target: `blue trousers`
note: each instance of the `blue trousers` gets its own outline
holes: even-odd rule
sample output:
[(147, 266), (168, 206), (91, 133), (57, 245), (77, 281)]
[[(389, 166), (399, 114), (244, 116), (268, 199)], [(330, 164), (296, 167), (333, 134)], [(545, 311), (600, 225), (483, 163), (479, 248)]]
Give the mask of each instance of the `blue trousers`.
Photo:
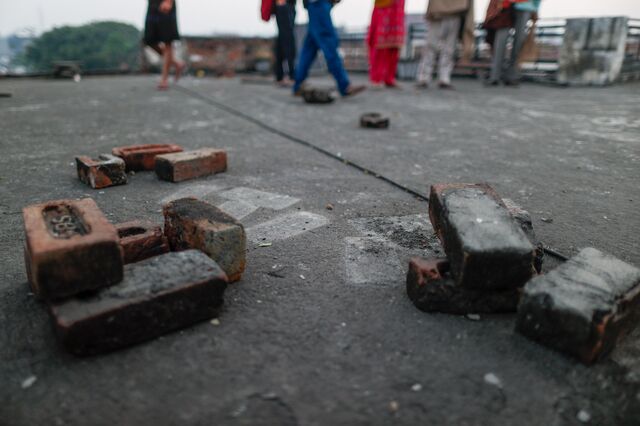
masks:
[(342, 60), (338, 53), (339, 39), (331, 18), (331, 10), (332, 6), (328, 0), (319, 0), (314, 2), (309, 2), (308, 7), (309, 22), (307, 34), (300, 55), (296, 72), (295, 84), (293, 90), (296, 91), (300, 88), (301, 83), (308, 77), (309, 71), (316, 57), (319, 49), (321, 50), (327, 63), (329, 70), (335, 79), (339, 90), (342, 95), (345, 95), (350, 83), (349, 79), (344, 68)]

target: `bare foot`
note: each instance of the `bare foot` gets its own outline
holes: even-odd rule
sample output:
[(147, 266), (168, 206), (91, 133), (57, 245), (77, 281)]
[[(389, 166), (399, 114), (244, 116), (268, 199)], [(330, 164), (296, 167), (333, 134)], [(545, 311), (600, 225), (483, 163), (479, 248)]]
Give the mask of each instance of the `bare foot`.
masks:
[(157, 90), (161, 91), (165, 91), (169, 89), (169, 85), (167, 81), (162, 81), (158, 84), (157, 89)]

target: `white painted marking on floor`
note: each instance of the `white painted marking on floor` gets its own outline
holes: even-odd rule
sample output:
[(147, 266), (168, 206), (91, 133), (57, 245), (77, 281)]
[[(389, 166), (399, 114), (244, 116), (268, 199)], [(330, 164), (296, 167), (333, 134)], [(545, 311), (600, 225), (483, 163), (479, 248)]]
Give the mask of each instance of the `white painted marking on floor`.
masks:
[(252, 204), (242, 201), (237, 200), (233, 200), (223, 203), (218, 207), (238, 220), (242, 219), (249, 215), (258, 209), (258, 207)]
[(275, 210), (281, 210), (289, 207), (299, 202), (300, 200), (296, 198), (274, 193), (267, 192), (245, 187), (237, 187), (219, 194), (220, 196), (229, 200), (236, 200), (245, 202), (260, 207), (269, 208)]
[(403, 282), (405, 278), (405, 272), (400, 263), (395, 247), (375, 237), (348, 237), (344, 239), (345, 247), (345, 267), (348, 284), (359, 286), (389, 286), (396, 285)]
[(248, 239), (254, 242), (259, 242), (266, 241), (270, 242), (288, 239), (305, 233), (328, 224), (329, 220), (322, 216), (309, 212), (301, 211), (280, 216), (272, 220), (251, 227), (246, 230)]
[(216, 185), (198, 184), (194, 184), (182, 188), (178, 190), (163, 198), (160, 202), (161, 204), (165, 204), (171, 201), (182, 198), (189, 197), (195, 197), (201, 199), (212, 193), (220, 190), (221, 188)]

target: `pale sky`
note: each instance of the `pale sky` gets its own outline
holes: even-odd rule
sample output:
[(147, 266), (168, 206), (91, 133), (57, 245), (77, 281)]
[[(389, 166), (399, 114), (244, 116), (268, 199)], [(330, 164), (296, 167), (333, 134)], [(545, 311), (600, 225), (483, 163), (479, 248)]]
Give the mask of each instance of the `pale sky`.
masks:
[[(62, 25), (77, 25), (98, 20), (116, 20), (130, 23), (139, 28), (143, 27), (147, 1), (143, 0), (0, 0), (0, 35), (6, 35), (25, 28), (32, 28), (38, 32)], [(181, 32), (186, 35), (200, 35), (218, 33), (230, 33), (246, 35), (271, 35), (276, 31), (274, 22), (264, 23), (259, 19), (259, 8), (260, 0), (177, 0), (179, 9), (179, 23)], [(542, 18), (561, 17), (601, 16), (624, 15), (640, 19), (640, 0), (543, 0), (540, 14)], [(373, 0), (344, 0), (334, 10), (333, 15), (336, 25), (343, 26), (354, 29), (363, 29), (368, 26)], [(406, 0), (407, 13), (420, 13), (426, 10), (427, 0)], [(488, 0), (476, 0), (476, 20), (482, 20)], [(306, 14), (300, 6), (298, 23), (306, 21)]]

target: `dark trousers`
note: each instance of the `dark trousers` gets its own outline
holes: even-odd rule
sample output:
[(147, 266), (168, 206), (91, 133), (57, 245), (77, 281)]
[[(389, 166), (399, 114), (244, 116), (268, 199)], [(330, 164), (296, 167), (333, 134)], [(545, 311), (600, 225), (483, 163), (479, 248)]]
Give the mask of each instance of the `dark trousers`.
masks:
[(275, 76), (277, 81), (282, 81), (284, 77), (284, 70), (283, 63), (287, 63), (289, 77), (293, 80), (295, 79), (295, 64), (296, 50), (294, 30), (296, 10), (295, 12), (295, 5), (288, 4), (280, 6), (276, 6), (275, 11), (276, 20), (278, 28), (278, 35), (275, 41), (275, 64), (274, 68)]

